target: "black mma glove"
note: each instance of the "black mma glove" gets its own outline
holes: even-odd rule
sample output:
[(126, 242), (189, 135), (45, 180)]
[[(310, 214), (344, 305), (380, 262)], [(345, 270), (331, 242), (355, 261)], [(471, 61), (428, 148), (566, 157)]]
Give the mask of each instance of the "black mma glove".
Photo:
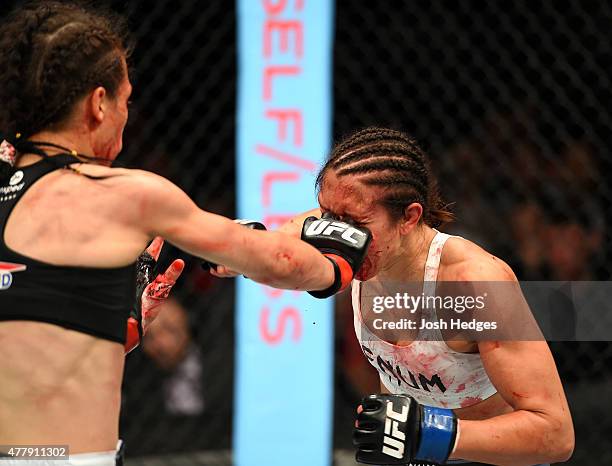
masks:
[[(233, 221), (247, 228), (258, 230), (263, 230), (263, 231), (267, 230), (264, 224), (260, 222), (249, 220), (236, 219)], [(203, 261), (201, 264), (202, 269), (208, 271), (217, 267), (218, 264), (215, 264), (209, 261)]]
[(357, 421), (353, 436), (353, 443), (357, 447), (356, 460), (361, 463), (381, 465), (406, 465), (412, 462), (424, 461), (437, 464), (445, 464), (455, 445), (457, 430), (457, 420), (452, 410), (421, 405), (412, 398), (405, 395), (376, 394), (365, 397), (361, 402), (362, 412), (357, 415)]
[(302, 230), (301, 239), (321, 251), (333, 264), (336, 278), (333, 284), (325, 290), (309, 291), (308, 293), (317, 298), (326, 298), (346, 288), (350, 283), (354, 275), (362, 265), (372, 238), (370, 230), (364, 227), (357, 227), (345, 222), (326, 216), (320, 219), (312, 216), (305, 219)]
[(136, 264), (136, 295), (135, 304), (130, 313), (127, 321), (125, 350), (126, 354), (138, 346), (148, 327), (159, 313), (159, 307), (167, 298), (172, 288), (183, 271), (184, 263), (181, 259), (175, 259), (163, 274), (156, 274), (157, 262), (164, 242), (161, 237), (156, 237), (145, 251), (139, 257)]
[(128, 318), (126, 335), (125, 352), (128, 353), (138, 346), (144, 334), (142, 323), (142, 296), (145, 289), (153, 279), (157, 265), (155, 258), (146, 250), (139, 256), (136, 265), (136, 289), (135, 304), (131, 310)]

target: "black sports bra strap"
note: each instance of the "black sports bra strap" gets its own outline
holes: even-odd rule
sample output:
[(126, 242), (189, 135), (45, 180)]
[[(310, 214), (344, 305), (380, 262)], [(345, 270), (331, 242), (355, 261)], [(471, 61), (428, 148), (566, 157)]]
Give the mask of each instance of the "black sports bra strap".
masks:
[(57, 155), (44, 157), (43, 161), (50, 163), (54, 165), (56, 169), (65, 168), (69, 168), (69, 164), (80, 163), (84, 163), (74, 155), (67, 153), (63, 153)]

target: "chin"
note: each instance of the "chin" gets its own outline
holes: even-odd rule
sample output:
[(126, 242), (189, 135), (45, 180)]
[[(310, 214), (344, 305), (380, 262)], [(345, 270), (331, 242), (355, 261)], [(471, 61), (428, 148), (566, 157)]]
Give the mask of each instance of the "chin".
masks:
[(354, 277), (357, 280), (362, 281), (366, 281), (372, 278), (376, 275), (376, 271), (372, 265), (366, 262), (365, 262), (362, 266), (357, 272)]
[(372, 253), (367, 255), (362, 265), (359, 269), (354, 276), (355, 279), (361, 281), (366, 281), (376, 276), (379, 270), (380, 258), (380, 251), (375, 251)]

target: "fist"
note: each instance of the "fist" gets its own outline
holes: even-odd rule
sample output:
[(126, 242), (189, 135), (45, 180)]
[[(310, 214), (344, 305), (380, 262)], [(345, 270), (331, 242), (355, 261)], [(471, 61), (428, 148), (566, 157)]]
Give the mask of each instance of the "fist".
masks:
[(313, 246), (333, 262), (336, 273), (336, 280), (329, 289), (316, 291), (309, 291), (310, 294), (318, 298), (328, 297), (346, 288), (363, 263), (372, 237), (369, 229), (357, 227), (347, 223), (327, 217), (319, 219), (312, 216), (305, 219), (302, 230), (301, 239)]
[(404, 395), (376, 394), (364, 398), (356, 422), (353, 441), (357, 449), (356, 458), (358, 462), (369, 464), (388, 465), (408, 465), (411, 461), (445, 464), (455, 446), (457, 427), (457, 420), (452, 410), (418, 404), (412, 397)]
[(384, 465), (402, 465), (409, 464), (413, 454), (412, 450), (418, 433), (414, 427), (418, 424), (419, 411), (417, 402), (409, 396), (377, 394), (379, 395), (370, 395), (362, 400), (361, 409), (357, 417), (353, 438), (353, 443), (357, 447), (356, 460), (362, 463)]

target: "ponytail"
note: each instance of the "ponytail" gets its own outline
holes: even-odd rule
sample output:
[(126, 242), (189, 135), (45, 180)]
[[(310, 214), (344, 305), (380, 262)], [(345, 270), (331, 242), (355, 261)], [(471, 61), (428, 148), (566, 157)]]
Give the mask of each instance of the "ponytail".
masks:
[(429, 188), (427, 194), (427, 208), (424, 212), (424, 219), (425, 223), (434, 228), (442, 226), (455, 220), (455, 216), (450, 209), (452, 204), (445, 203), (440, 194), (437, 181), (430, 171), (428, 163), (427, 165), (429, 174)]

